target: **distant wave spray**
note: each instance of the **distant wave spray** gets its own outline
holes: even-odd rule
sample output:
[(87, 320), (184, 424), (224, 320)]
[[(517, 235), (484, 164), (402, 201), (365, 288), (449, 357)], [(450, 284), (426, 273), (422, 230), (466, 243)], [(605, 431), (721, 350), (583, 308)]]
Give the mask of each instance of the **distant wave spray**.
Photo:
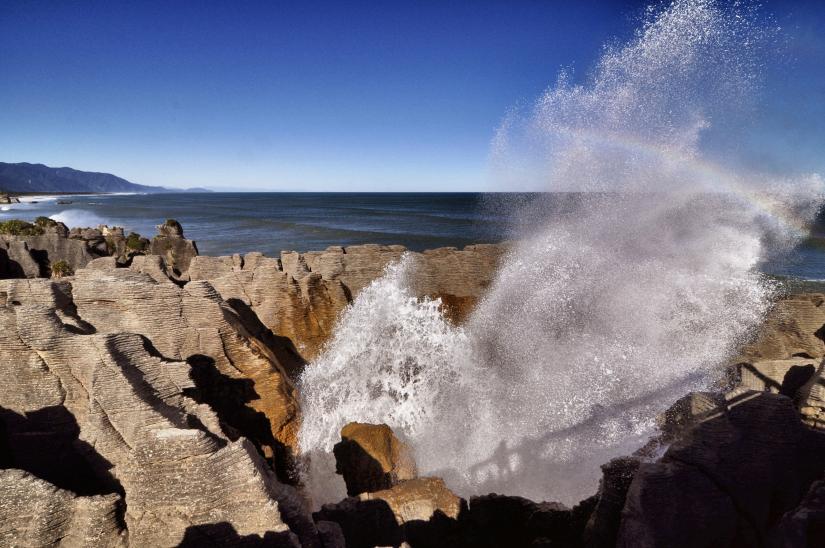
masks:
[(702, 132), (725, 119), (726, 110), (747, 102), (757, 81), (760, 51), (774, 32), (756, 24), (756, 14), (746, 8), (721, 8), (715, 1), (682, 1), (652, 12), (629, 45), (606, 50), (587, 86), (572, 85), (566, 73), (527, 113), (511, 113), (494, 140), (494, 154), (502, 178), (552, 191), (584, 191), (551, 204), (541, 199), (517, 211), (531, 231), (522, 235), (503, 261), (497, 279), (468, 322), (461, 329), (444, 322), (434, 301), (414, 299), (407, 279), (415, 264), (409, 257), (363, 291), (344, 315), (326, 352), (306, 368), (301, 380), (304, 416), (300, 444), (311, 460), (307, 482), (318, 501), (332, 500), (342, 493), (326, 453), (337, 440), (340, 427), (348, 421), (386, 422), (412, 442), (421, 471), (442, 476), (464, 495), (494, 491), (572, 503), (594, 492), (602, 462), (638, 448), (655, 429), (655, 415), (688, 390), (701, 389), (759, 323), (767, 309), (774, 287), (757, 272), (759, 261), (794, 244), (818, 208), (824, 182), (817, 176), (785, 179), (725, 170), (706, 159), (701, 150)]
[(62, 222), (70, 227), (96, 227), (103, 224), (107, 224), (106, 220), (93, 212), (81, 209), (69, 209), (51, 215), (50, 218), (56, 221)]

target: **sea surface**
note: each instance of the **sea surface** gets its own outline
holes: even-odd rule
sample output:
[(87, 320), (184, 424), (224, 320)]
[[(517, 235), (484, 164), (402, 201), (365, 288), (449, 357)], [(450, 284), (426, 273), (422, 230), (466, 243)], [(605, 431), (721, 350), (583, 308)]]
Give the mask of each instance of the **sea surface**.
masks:
[[(530, 195), (509, 195), (473, 193), (171, 193), (167, 194), (134, 194), (51, 196), (29, 198), (32, 202), (2, 206), (0, 221), (15, 218), (30, 220), (42, 215), (57, 219), (72, 227), (105, 224), (122, 227), (148, 237), (156, 233), (155, 226), (172, 217), (183, 225), (186, 237), (196, 240), (200, 253), (207, 255), (222, 255), (259, 251), (269, 256), (278, 256), (282, 250), (306, 251), (368, 243), (403, 245), (415, 251), (447, 246), (462, 247), (469, 244), (495, 242), (514, 237), (516, 229), (510, 212), (514, 203), (531, 199)], [(789, 254), (762, 265), (762, 270), (773, 275), (819, 281), (825, 280), (825, 238), (819, 237), (805, 241)], [(825, 235), (825, 215), (821, 215), (813, 232)]]

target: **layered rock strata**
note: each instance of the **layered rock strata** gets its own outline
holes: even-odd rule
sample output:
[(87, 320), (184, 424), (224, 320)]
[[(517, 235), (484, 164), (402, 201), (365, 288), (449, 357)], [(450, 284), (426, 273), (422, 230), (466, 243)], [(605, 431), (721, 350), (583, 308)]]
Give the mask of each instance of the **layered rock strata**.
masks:
[[(90, 519), (98, 524), (103, 544), (117, 544), (127, 533), (130, 546), (175, 546), (221, 523), (239, 538), (268, 535), (284, 545), (318, 546), (317, 533), (296, 492), (277, 480), (272, 468), (294, 443), (298, 412), (291, 387), (272, 350), (248, 333), (235, 313), (205, 281), (182, 288), (127, 269), (81, 270), (68, 281), (8, 280), (0, 282), (0, 405), (4, 425), (2, 438), (4, 478), (18, 487), (0, 491), (0, 520), (18, 524), (37, 501), (19, 507), (16, 501), (28, 481), (42, 498), (49, 512), (38, 517), (50, 523), (23, 531), (32, 544), (52, 544), (64, 525), (78, 541), (61, 540), (68, 546), (88, 546)], [(85, 491), (85, 498), (63, 493)], [(44, 479), (35, 481), (20, 470)]]
[(134, 233), (127, 236), (122, 228), (102, 225), (97, 228), (67, 228), (65, 224), (41, 216), (34, 224), (12, 221), (12, 233), (0, 233), (0, 278), (27, 278), (50, 277), (53, 273), (52, 265), (59, 262), (64, 264), (68, 274), (85, 267), (96, 258), (113, 257), (120, 265), (127, 265), (134, 257), (151, 253), (164, 257), (170, 274), (179, 279), (187, 279), (186, 272), (191, 258), (198, 254), (195, 242), (184, 238), (182, 229), (177, 221), (169, 220), (158, 226), (158, 235), (150, 241)]
[(274, 333), (291, 339), (303, 357), (308, 360), (314, 358), (331, 335), (338, 316), (366, 285), (383, 275), (385, 268), (406, 254), (410, 254), (416, 266), (410, 280), (416, 295), (441, 299), (447, 316), (455, 321), (463, 321), (493, 280), (498, 263), (507, 249), (504, 244), (481, 244), (468, 246), (463, 249), (444, 248), (417, 253), (408, 251), (402, 246), (367, 245), (329, 248), (322, 252), (283, 252), (280, 258), (267, 258), (258, 253), (228, 257), (194, 257), (190, 265), (189, 275), (192, 280), (208, 280), (227, 301), (254, 312), (263, 324)]
[[(437, 477), (418, 477), (409, 449), (384, 425), (348, 424), (334, 452), (351, 496), (310, 515), (291, 467), (300, 419), (292, 378), (303, 364), (290, 338), (312, 356), (331, 332), (336, 315), (404, 248), (363, 246), (268, 258), (258, 254), (217, 258), (185, 256), (186, 244), (179, 253), (138, 255), (123, 263), (115, 254), (94, 257), (63, 279), (13, 279), (0, 281), (0, 545), (131, 546), (415, 546), (825, 546), (825, 435), (819, 429), (825, 419), (823, 294), (794, 295), (778, 302), (758, 337), (736, 359), (723, 390), (686, 395), (660, 418), (661, 434), (638, 453), (606, 463), (597, 493), (573, 507), (493, 494), (462, 500)], [(451, 298), (469, 309), (490, 282), (504, 246), (473, 246), (415, 254), (417, 265), (412, 282), (417, 294)], [(182, 231), (167, 222), (162, 238), (183, 240)]]

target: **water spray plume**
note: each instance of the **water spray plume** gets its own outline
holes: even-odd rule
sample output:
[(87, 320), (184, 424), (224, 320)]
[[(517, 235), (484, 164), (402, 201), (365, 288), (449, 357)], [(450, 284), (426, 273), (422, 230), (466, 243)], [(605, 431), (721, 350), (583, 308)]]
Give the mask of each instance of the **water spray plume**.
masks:
[(757, 271), (760, 261), (797, 243), (819, 207), (823, 184), (821, 176), (775, 178), (730, 170), (707, 159), (702, 149), (702, 133), (724, 123), (731, 110), (748, 103), (757, 87), (761, 56), (777, 32), (754, 8), (740, 5), (724, 7), (712, 0), (683, 0), (652, 10), (628, 45), (606, 49), (587, 84), (573, 85), (567, 73), (525, 113), (511, 113), (494, 139), (493, 151), (501, 180), (529, 184), (546, 191), (576, 193), (546, 195), (516, 212), (528, 227), (503, 260), (496, 281), (463, 328), (446, 323), (434, 301), (414, 299), (407, 280), (416, 265), (408, 258), (364, 290), (342, 317), (334, 337), (322, 355), (306, 368), (301, 380), (304, 416), (300, 444), (312, 463), (306, 480), (318, 503), (336, 499), (343, 492), (327, 455), (346, 421), (386, 422), (412, 443), (422, 472), (441, 476), (462, 495), (495, 492), (574, 503), (595, 491), (602, 462), (637, 449), (655, 430), (655, 416), (688, 390), (704, 389), (760, 323), (774, 294), (774, 286)]

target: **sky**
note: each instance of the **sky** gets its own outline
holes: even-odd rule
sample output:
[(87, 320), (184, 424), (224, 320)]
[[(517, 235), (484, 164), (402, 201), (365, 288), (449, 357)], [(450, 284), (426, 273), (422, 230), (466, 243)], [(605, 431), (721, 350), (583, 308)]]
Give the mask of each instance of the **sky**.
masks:
[[(508, 109), (533, 102), (566, 66), (582, 79), (607, 44), (630, 38), (646, 3), (606, 1), (336, 2), (54, 2), (0, 0), (0, 161), (40, 163), (113, 173), (140, 184), (232, 190), (393, 191), (464, 191), (503, 190), (490, 175), (490, 142)], [(765, 169), (825, 173), (825, 32), (825, 3), (805, 0), (764, 1), (787, 37), (782, 54), (768, 66), (759, 115), (743, 139), (740, 161)]]

